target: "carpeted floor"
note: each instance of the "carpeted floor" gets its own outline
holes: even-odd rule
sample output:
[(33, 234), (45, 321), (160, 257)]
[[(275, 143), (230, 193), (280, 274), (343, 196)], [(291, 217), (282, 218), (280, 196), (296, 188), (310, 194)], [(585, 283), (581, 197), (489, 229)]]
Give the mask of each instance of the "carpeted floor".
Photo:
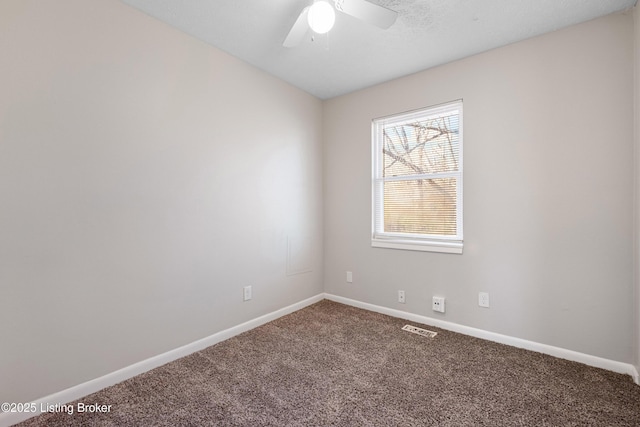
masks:
[(74, 403), (112, 405), (109, 413), (48, 413), (24, 422), (23, 426), (422, 426), (640, 426), (640, 388), (627, 376), (548, 356), (430, 327), (424, 328), (439, 332), (435, 338), (427, 338), (400, 330), (408, 322), (325, 300), (236, 337), (103, 390)]

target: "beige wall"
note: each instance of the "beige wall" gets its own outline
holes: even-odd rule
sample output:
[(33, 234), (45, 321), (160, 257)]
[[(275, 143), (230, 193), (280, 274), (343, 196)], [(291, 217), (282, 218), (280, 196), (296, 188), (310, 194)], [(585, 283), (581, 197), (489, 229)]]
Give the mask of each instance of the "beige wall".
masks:
[[(46, 396), (180, 346), (322, 292), (321, 101), (114, 0), (84, 1), (2, 0), (0, 8), (0, 312), (0, 401), (19, 402)], [(301, 249), (290, 255), (297, 268), (311, 269), (310, 274), (286, 275), (288, 237)], [(242, 303), (242, 286), (253, 285), (253, 301)]]
[[(495, 50), (331, 100), (324, 104), (324, 229), (325, 291), (337, 295), (627, 363), (632, 362), (633, 280), (632, 238), (633, 150), (633, 22), (631, 14), (617, 14)], [(373, 118), (463, 98), (464, 102), (464, 255), (455, 255), (370, 248), (371, 188), (370, 122)], [(432, 295), (445, 296), (447, 312), (441, 316), (429, 309)], [(477, 307), (478, 291), (490, 292), (491, 309)], [(406, 290), (406, 305), (395, 302), (399, 289)], [(353, 272), (353, 284), (344, 282), (347, 269)]]
[(640, 372), (640, 6), (637, 4), (633, 10), (634, 22), (634, 55), (635, 61), (634, 66), (634, 114), (635, 136), (635, 219), (635, 234), (634, 269), (635, 275), (634, 288), (635, 292), (634, 305), (634, 363), (637, 371)]

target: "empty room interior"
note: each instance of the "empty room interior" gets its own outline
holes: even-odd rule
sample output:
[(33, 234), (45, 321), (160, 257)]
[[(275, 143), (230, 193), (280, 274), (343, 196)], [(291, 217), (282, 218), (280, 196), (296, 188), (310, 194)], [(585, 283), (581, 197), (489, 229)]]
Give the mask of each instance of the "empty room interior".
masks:
[[(29, 421), (37, 425), (488, 425), (599, 425), (599, 417), (577, 421), (558, 405), (583, 405), (574, 385), (562, 373), (573, 369), (590, 391), (601, 386), (602, 402), (629, 400), (624, 414), (607, 425), (639, 425), (640, 405), (640, 9), (635, 0), (506, 1), (358, 0), (328, 1), (335, 23), (326, 34), (313, 28), (312, 0), (281, 1), (1, 0), (0, 5), (0, 332), (0, 427)], [(150, 377), (160, 369), (196, 365), (205, 370), (178, 388)], [(402, 390), (428, 400), (431, 415), (402, 408)], [(526, 398), (510, 408), (480, 403), (494, 391)], [(475, 367), (490, 365), (481, 357), (491, 357), (513, 380), (498, 380), (495, 373), (474, 374)], [(227, 367), (234, 386), (205, 391)], [(143, 394), (151, 401), (157, 391), (160, 414), (147, 414)], [(157, 384), (133, 398), (139, 375)], [(532, 365), (506, 353), (535, 358), (539, 370), (517, 376)], [(406, 323), (438, 334), (424, 337), (401, 329)], [(285, 391), (316, 390), (306, 403), (297, 403), (305, 394)], [(304, 388), (282, 371), (304, 379)], [(441, 375), (441, 390), (429, 385)], [(397, 351), (410, 360), (397, 362)]]

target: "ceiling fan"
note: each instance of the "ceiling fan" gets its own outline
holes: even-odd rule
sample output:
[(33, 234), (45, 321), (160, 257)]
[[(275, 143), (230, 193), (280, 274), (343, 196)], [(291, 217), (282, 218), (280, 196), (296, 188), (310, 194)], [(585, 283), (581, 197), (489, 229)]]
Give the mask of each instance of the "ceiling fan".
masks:
[(319, 34), (323, 34), (330, 30), (333, 25), (335, 18), (335, 14), (334, 9), (363, 21), (384, 29), (389, 28), (395, 21), (397, 17), (397, 12), (369, 2), (365, 0), (332, 0), (331, 2), (323, 0), (315, 0), (311, 5), (304, 8), (289, 32), (283, 43), (283, 47), (294, 47), (300, 44), (309, 29)]

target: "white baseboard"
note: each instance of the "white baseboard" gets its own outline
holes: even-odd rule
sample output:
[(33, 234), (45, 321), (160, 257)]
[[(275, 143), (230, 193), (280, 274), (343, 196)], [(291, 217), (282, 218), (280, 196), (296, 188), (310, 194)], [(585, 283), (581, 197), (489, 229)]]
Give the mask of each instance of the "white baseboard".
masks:
[(103, 376), (50, 395), (32, 402), (38, 410), (34, 413), (0, 412), (0, 427), (7, 427), (40, 414), (39, 409), (41, 405), (52, 404), (66, 404), (160, 366), (206, 348), (281, 317), (299, 310), (324, 299), (324, 293), (312, 297), (233, 327), (167, 352), (142, 361)]
[(619, 373), (631, 375), (636, 384), (640, 385), (640, 380), (637, 369), (631, 364), (611, 360), (570, 350), (487, 331), (446, 321), (375, 305), (330, 294), (325, 294), (325, 298), (329, 300), (387, 315), (441, 328), (447, 330), (512, 346), (550, 355), (556, 357)]

